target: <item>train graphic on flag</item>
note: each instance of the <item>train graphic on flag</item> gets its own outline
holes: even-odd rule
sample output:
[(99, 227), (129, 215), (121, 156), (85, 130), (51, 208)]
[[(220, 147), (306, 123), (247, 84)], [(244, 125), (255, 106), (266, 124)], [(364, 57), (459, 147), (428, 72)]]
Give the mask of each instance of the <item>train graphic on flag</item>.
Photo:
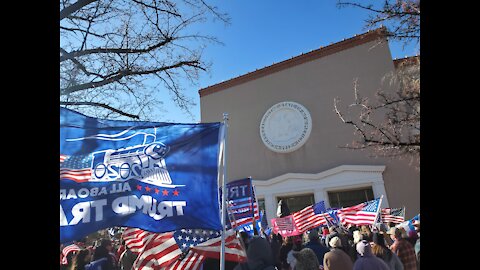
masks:
[(113, 141), (128, 140), (136, 136), (143, 136), (143, 143), (117, 149), (110, 149), (93, 152), (89, 158), (90, 162), (91, 174), (90, 182), (125, 181), (132, 179), (136, 179), (142, 182), (158, 186), (174, 188), (182, 185), (173, 185), (169, 172), (166, 165), (165, 158), (171, 148), (160, 141), (156, 141), (156, 135), (143, 132), (136, 132), (132, 134), (128, 134), (129, 130), (125, 130), (119, 133), (111, 135), (101, 134), (91, 135), (93, 136), (70, 139), (66, 141), (90, 140), (102, 140)]

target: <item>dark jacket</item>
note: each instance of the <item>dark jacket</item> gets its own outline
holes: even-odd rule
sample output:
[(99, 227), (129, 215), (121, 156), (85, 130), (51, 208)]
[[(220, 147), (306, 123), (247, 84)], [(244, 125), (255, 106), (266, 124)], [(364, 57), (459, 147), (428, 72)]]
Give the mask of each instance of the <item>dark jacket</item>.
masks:
[(289, 252), (293, 247), (293, 243), (288, 243), (284, 245), (283, 245), (280, 247), (279, 256), (280, 261), (283, 267), (284, 267), (288, 268), (289, 266), (286, 259)]
[(311, 241), (305, 245), (305, 248), (310, 248), (315, 254), (320, 264), (323, 265), (323, 262), (324, 256), (329, 250), (328, 248), (322, 245), (317, 241)]
[(304, 248), (300, 251), (294, 251), (293, 254), (297, 261), (295, 266), (295, 270), (318, 270), (320, 265), (316, 255), (312, 249), (308, 248)]
[(381, 259), (373, 255), (371, 249), (369, 242), (365, 240), (361, 240), (356, 246), (357, 251), (360, 256), (357, 259), (353, 267), (353, 270), (390, 270), (390, 267)]
[(119, 262), (121, 270), (131, 270), (134, 262), (138, 256), (128, 248), (124, 250), (124, 251), (120, 256)]
[(257, 270), (274, 269), (274, 261), (270, 245), (266, 239), (259, 237), (254, 237), (249, 241), (249, 246), (247, 252), (247, 262), (249, 270)]

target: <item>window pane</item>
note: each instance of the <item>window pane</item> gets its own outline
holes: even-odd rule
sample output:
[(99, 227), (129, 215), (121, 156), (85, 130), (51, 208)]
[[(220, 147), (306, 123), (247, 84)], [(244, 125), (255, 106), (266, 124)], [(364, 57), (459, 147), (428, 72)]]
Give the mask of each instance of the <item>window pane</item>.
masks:
[(284, 197), (277, 197), (277, 205), (280, 200), (286, 201), (291, 213), (301, 210), (306, 207), (314, 204), (314, 196), (313, 194), (309, 194), (307, 195), (292, 196)]
[(330, 206), (334, 208), (338, 208), (347, 207), (359, 204), (374, 199), (372, 187), (367, 188), (358, 189), (352, 190), (342, 191), (328, 192), (329, 202), (330, 202)]
[(259, 199), (257, 200), (258, 202), (259, 211), (265, 210), (265, 200), (263, 199)]
[(328, 192), (329, 201), (330, 203), (330, 207), (335, 208), (341, 208), (340, 205), (340, 203), (338, 199), (338, 193)]

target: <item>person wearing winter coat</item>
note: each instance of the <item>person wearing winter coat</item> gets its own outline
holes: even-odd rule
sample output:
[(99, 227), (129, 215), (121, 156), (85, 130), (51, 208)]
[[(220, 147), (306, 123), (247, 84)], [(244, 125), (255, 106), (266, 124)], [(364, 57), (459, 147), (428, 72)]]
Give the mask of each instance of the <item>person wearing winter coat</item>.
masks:
[(402, 232), (400, 229), (393, 227), (387, 232), (390, 236), (390, 238), (395, 242), (390, 246), (390, 250), (396, 254), (401, 260), (405, 270), (417, 270), (417, 259), (415, 253), (414, 247), (402, 236)]
[(261, 237), (255, 236), (249, 241), (247, 252), (247, 264), (249, 270), (275, 270), (275, 263), (270, 246), (269, 242), (265, 239)]
[(295, 270), (317, 270), (320, 268), (320, 264), (315, 253), (312, 249), (308, 248), (304, 248), (300, 251), (294, 251), (293, 254), (296, 260)]
[(281, 263), (281, 269), (289, 269), (289, 265), (287, 261), (287, 257), (289, 252), (290, 252), (293, 247), (293, 237), (286, 237), (281, 247), (280, 248), (279, 255), (279, 259)]
[(323, 264), (324, 270), (353, 270), (353, 263), (350, 257), (346, 252), (341, 249), (342, 245), (342, 242), (338, 236), (334, 236), (329, 242), (329, 246), (331, 247), (331, 250), (325, 254)]
[(305, 246), (305, 248), (309, 248), (314, 251), (315, 254), (320, 264), (323, 265), (323, 260), (326, 253), (329, 252), (329, 249), (320, 243), (319, 237), (317, 231), (313, 230), (309, 233), (308, 238), (309, 236), (309, 241)]
[(355, 262), (354, 267), (353, 265), (353, 270), (390, 270), (389, 266), (382, 260), (373, 255), (371, 249), (369, 242), (364, 239), (357, 244), (356, 248), (359, 255), (360, 255)]
[(384, 236), (383, 234), (377, 233), (373, 233), (373, 238), (372, 236), (373, 241), (372, 250), (373, 255), (381, 259), (388, 265), (391, 270), (404, 270), (403, 264), (397, 255), (387, 248), (385, 243)]

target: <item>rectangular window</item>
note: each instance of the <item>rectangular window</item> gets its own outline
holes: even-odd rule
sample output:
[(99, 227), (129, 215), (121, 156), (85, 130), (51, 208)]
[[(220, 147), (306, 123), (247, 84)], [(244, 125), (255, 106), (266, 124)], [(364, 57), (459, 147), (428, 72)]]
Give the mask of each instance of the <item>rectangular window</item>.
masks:
[(265, 199), (258, 199), (257, 202), (258, 202), (259, 214), (262, 210), (265, 211)]
[(287, 204), (291, 213), (301, 210), (306, 207), (314, 204), (314, 195), (312, 194), (306, 194), (308, 195), (289, 196), (281, 197), (277, 197), (277, 205), (280, 200), (284, 201), (282, 202), (287, 202)]
[(364, 202), (369, 201), (374, 199), (373, 191), (371, 187), (363, 188), (351, 190), (338, 191), (334, 191), (328, 192), (329, 201), (332, 208), (339, 208), (353, 206)]

